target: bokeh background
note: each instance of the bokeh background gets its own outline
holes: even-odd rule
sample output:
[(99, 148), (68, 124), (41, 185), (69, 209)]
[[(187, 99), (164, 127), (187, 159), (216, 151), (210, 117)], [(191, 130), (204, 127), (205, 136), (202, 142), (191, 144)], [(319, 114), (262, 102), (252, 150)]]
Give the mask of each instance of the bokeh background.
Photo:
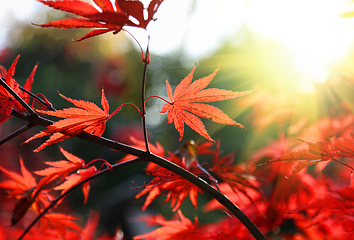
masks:
[[(246, 127), (247, 131), (234, 127), (220, 125), (207, 120), (203, 120), (210, 135), (215, 139), (220, 139), (222, 152), (226, 154), (235, 152), (236, 162), (244, 162), (260, 149), (281, 138), (293, 141), (304, 136), (304, 130), (326, 118), (336, 117), (353, 112), (354, 57), (353, 53), (354, 19), (341, 17), (340, 13), (352, 7), (352, 1), (297, 0), (293, 1), (265, 0), (165, 0), (156, 15), (157, 20), (151, 23), (146, 31), (127, 27), (145, 49), (150, 34), (151, 63), (148, 67), (146, 96), (158, 95), (166, 98), (166, 78), (174, 86), (190, 72), (193, 66), (197, 65), (194, 79), (206, 76), (220, 66), (220, 70), (210, 86), (237, 91), (256, 90), (252, 95), (233, 100), (213, 104)], [(107, 34), (78, 42), (72, 42), (85, 34), (87, 30), (67, 30), (36, 27), (30, 23), (40, 24), (70, 16), (59, 11), (53, 10), (33, 0), (13, 0), (0, 2), (0, 64), (8, 68), (17, 55), (22, 52), (16, 70), (15, 79), (22, 85), (38, 61), (38, 68), (32, 88), (34, 93), (43, 93), (58, 110), (72, 105), (59, 96), (58, 92), (74, 99), (80, 99), (100, 103), (101, 88), (104, 88), (112, 111), (123, 102), (131, 102), (141, 107), (141, 83), (143, 66), (138, 45), (127, 33)], [(79, 190), (69, 196), (68, 208), (74, 209), (79, 216), (87, 216), (90, 208), (101, 212), (101, 230), (112, 233), (120, 225), (129, 225), (135, 234), (141, 233), (135, 216), (141, 214), (140, 207), (144, 199), (132, 200), (137, 192), (132, 183), (142, 185), (147, 179), (143, 171), (145, 164), (141, 163), (106, 175), (93, 181), (91, 192), (87, 205), (82, 205), (83, 197)], [(18, 169), (19, 154), (23, 156), (26, 166), (31, 170), (44, 169), (43, 161), (55, 161), (63, 159), (56, 143), (36, 154), (30, 152), (42, 143), (43, 138), (24, 145), (20, 143), (42, 129), (37, 127), (0, 146), (0, 165), (13, 170)], [(165, 149), (173, 152), (182, 144), (174, 127), (167, 124), (166, 115), (159, 113), (164, 102), (153, 97), (147, 104), (147, 120), (150, 142), (161, 142)], [(141, 118), (133, 107), (126, 106), (108, 122), (104, 137), (131, 144), (130, 135), (142, 140)], [(59, 144), (63, 148), (88, 162), (96, 158), (102, 158), (114, 163), (125, 155), (78, 139), (69, 139)], [(187, 199), (182, 207), (184, 215), (191, 218), (197, 214), (201, 222), (212, 222), (223, 214), (219, 212), (205, 214), (193, 208)], [(0, 138), (26, 124), (20, 120), (12, 118), (0, 126)], [(161, 206), (162, 200), (154, 203), (145, 214), (161, 211), (167, 218), (172, 215), (168, 204)], [(203, 142), (203, 138), (186, 127), (184, 141), (191, 139)], [(201, 205), (210, 199), (203, 195), (199, 199)], [(316, 140), (315, 131), (304, 140)]]

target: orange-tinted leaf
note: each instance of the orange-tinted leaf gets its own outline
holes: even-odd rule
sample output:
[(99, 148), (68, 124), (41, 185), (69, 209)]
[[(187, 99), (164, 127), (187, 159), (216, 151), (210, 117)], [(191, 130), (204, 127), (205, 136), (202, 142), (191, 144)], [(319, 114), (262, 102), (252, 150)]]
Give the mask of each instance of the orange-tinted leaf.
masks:
[(37, 110), (37, 111), (53, 116), (65, 118), (56, 122), (55, 122), (39, 133), (26, 140), (25, 143), (37, 138), (49, 135), (52, 135), (48, 140), (36, 149), (33, 152), (37, 152), (49, 145), (59, 142), (77, 135), (84, 131), (88, 133), (93, 134), (96, 136), (102, 136), (105, 129), (105, 125), (106, 121), (112, 117), (109, 113), (109, 106), (103, 90), (102, 91), (101, 103), (103, 107), (103, 110), (94, 103), (80, 100), (75, 100), (64, 96), (59, 94), (64, 98), (74, 104), (77, 108), (74, 107), (56, 111), (47, 111)]
[[(300, 140), (308, 145), (308, 149), (303, 149), (286, 153), (277, 158), (265, 161), (266, 162), (259, 164), (261, 165), (275, 162), (286, 161), (300, 161), (295, 166), (289, 176), (289, 178), (298, 172), (307, 167), (313, 165), (317, 163), (336, 159), (345, 157), (346, 158), (354, 158), (354, 143), (352, 139), (344, 138), (334, 138), (333, 141), (323, 142), (325, 141), (313, 142), (309, 142), (302, 140)], [(342, 163), (344, 166), (349, 166), (343, 163)], [(338, 160), (335, 161), (339, 162)]]
[[(153, 20), (153, 17), (163, 0), (155, 0), (151, 1), (148, 10), (147, 18), (145, 20), (143, 12), (144, 10), (143, 5), (140, 1), (116, 0), (112, 2), (108, 0), (94, 0), (94, 3), (98, 6), (99, 10), (92, 5), (86, 2), (78, 0), (53, 0), (49, 1), (43, 0), (36, 0), (52, 8), (77, 15), (83, 18), (76, 18), (62, 19), (44, 24), (39, 24), (36, 26), (45, 27), (51, 27), (68, 29), (73, 28), (98, 28), (97, 30), (93, 30), (84, 36), (77, 40), (78, 41), (109, 32), (118, 33), (124, 25), (137, 27), (145, 29), (150, 21)], [(131, 17), (135, 18), (139, 23), (134, 23), (129, 18)], [(115, 8), (113, 7), (113, 3), (115, 4)]]
[(296, 164), (293, 168), (293, 169), (290, 174), (287, 178), (290, 178), (303, 169), (307, 167), (318, 163), (324, 160), (310, 160), (308, 161), (300, 161), (297, 163)]
[(195, 65), (190, 74), (182, 80), (173, 93), (170, 85), (166, 79), (167, 94), (171, 102), (165, 104), (160, 112), (163, 113), (168, 112), (168, 122), (170, 125), (173, 121), (175, 126), (180, 135), (180, 141), (183, 137), (184, 129), (184, 122), (195, 131), (210, 141), (213, 141), (207, 132), (201, 120), (197, 116), (210, 119), (215, 122), (223, 124), (232, 125), (242, 128), (245, 128), (241, 124), (237, 123), (216, 107), (210, 105), (202, 104), (204, 102), (210, 102), (226, 100), (235, 98), (252, 93), (252, 91), (236, 92), (214, 88), (208, 89), (204, 89), (212, 80), (217, 73), (218, 69), (208, 76), (197, 80), (192, 83), (192, 79), (195, 68)]

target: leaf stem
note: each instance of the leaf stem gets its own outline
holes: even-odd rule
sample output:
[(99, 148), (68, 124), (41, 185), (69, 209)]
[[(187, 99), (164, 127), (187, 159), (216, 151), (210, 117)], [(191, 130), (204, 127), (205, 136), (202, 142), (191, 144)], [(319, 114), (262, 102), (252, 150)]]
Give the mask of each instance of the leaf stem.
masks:
[(146, 103), (149, 99), (154, 97), (157, 98), (158, 98), (166, 102), (167, 103), (172, 104), (172, 103), (165, 99), (161, 97), (156, 95), (151, 95), (153, 96), (150, 96), (146, 99), (144, 103), (144, 104), (146, 108)]
[(144, 115), (136, 105), (132, 103), (124, 103), (122, 104), (113, 112), (109, 115), (109, 119), (110, 118), (118, 112), (120, 111), (123, 106), (127, 105), (131, 105), (135, 107), (138, 111), (141, 117), (145, 116)]
[(21, 240), (34, 225), (39, 219), (51, 209), (62, 199), (68, 195), (73, 191), (85, 183), (94, 179), (95, 178), (113, 170), (114, 169), (126, 166), (135, 163), (142, 161), (142, 159), (138, 158), (137, 158), (121, 163), (117, 163), (111, 166), (111, 168), (107, 168), (87, 178), (68, 189), (67, 191), (51, 202), (51, 204), (46, 207), (37, 217), (37, 218), (32, 221), (30, 225), (26, 228), (22, 234), (17, 240)]
[(39, 93), (38, 94), (42, 96), (45, 100), (42, 99), (38, 97), (38, 96), (27, 90), (21, 86), (19, 86), (20, 89), (28, 94), (35, 99), (42, 105), (46, 106), (49, 110), (56, 111), (56, 110), (50, 103), (43, 94)]

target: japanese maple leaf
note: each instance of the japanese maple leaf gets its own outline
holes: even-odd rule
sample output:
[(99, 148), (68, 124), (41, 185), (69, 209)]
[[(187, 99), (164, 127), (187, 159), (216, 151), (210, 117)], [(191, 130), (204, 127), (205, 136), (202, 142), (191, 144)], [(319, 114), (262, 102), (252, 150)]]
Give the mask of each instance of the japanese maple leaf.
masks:
[[(83, 167), (85, 163), (83, 159), (81, 159), (70, 153), (66, 151), (60, 147), (60, 150), (62, 153), (67, 159), (68, 160), (64, 160), (52, 162), (49, 161), (45, 162), (48, 165), (52, 166), (45, 169), (44, 170), (36, 171), (34, 173), (41, 176), (45, 176), (46, 177), (41, 180), (40, 184), (44, 185), (60, 177), (64, 178), (65, 177), (70, 173), (79, 169)], [(44, 181), (46, 182), (41, 182)]]
[(81, 100), (75, 100), (64, 96), (59, 94), (64, 98), (74, 104), (77, 108), (74, 107), (56, 111), (49, 111), (37, 110), (37, 111), (48, 115), (65, 118), (50, 125), (39, 133), (26, 140), (25, 143), (27, 143), (32, 140), (43, 136), (52, 135), (47, 141), (34, 150), (35, 153), (50, 145), (59, 142), (77, 135), (84, 131), (88, 133), (93, 134), (96, 136), (102, 136), (105, 129), (105, 124), (107, 120), (111, 118), (113, 114), (109, 115), (109, 105), (104, 93), (103, 88), (102, 90), (101, 105), (103, 106), (103, 110), (101, 109), (94, 103)]
[[(72, 174), (66, 177), (66, 181), (60, 185), (54, 188), (56, 190), (62, 190), (61, 194), (63, 194), (69, 190), (70, 188), (89, 177), (97, 173), (97, 168), (94, 166), (92, 166), (86, 169), (80, 169), (75, 173)], [(88, 196), (90, 189), (90, 183), (89, 181), (85, 183), (84, 183), (82, 188), (84, 195), (84, 205), (87, 201)]]
[(304, 142), (308, 145), (308, 149), (301, 149), (296, 151), (292, 151), (284, 154), (277, 158), (269, 160), (263, 163), (259, 164), (260, 165), (276, 162), (285, 161), (299, 161), (295, 166), (292, 171), (288, 178), (292, 177), (296, 173), (309, 166), (322, 162), (326, 161), (333, 160), (346, 166), (352, 169), (354, 169), (346, 164), (338, 160), (338, 158), (354, 158), (354, 140), (352, 135), (352, 139), (346, 138), (335, 138), (331, 141), (308, 142), (303, 140), (299, 140)]
[(34, 209), (38, 209), (38, 206), (33, 206), (33, 203), (37, 204), (40, 202), (45, 205), (48, 205), (48, 200), (49, 194), (42, 191), (38, 187), (35, 179), (31, 173), (26, 168), (24, 164), (22, 159), (20, 157), (20, 163), (21, 175), (15, 172), (10, 171), (0, 166), (0, 170), (11, 179), (0, 182), (0, 188), (6, 189), (11, 197), (19, 198), (19, 202), (15, 206), (12, 218), (12, 225), (15, 225), (25, 214), (32, 205)]
[(203, 104), (203, 102), (210, 102), (226, 100), (236, 98), (253, 92), (254, 91), (233, 92), (233, 91), (217, 89), (216, 88), (204, 89), (212, 80), (216, 74), (219, 68), (216, 69), (213, 73), (206, 77), (197, 80), (192, 83), (192, 79), (195, 68), (195, 65), (190, 73), (185, 77), (176, 88), (172, 95), (172, 89), (168, 81), (166, 80), (167, 95), (171, 102), (167, 102), (163, 107), (160, 113), (168, 112), (168, 122), (170, 125), (173, 121), (175, 127), (180, 135), (180, 140), (182, 140), (184, 131), (184, 122), (195, 131), (213, 143), (213, 139), (208, 134), (203, 123), (197, 116), (210, 119), (215, 122), (223, 124), (232, 125), (242, 128), (244, 128), (244, 126), (236, 122), (230, 118), (223, 112), (219, 109), (211, 105)]
[[(25, 111), (25, 108), (14, 98), (15, 97), (1, 86), (0, 89), (0, 124), (6, 120), (11, 117), (11, 110), (15, 110), (21, 113)], [(28, 94), (24, 92), (20, 89), (20, 86), (13, 77), (15, 73), (16, 64), (21, 54), (19, 54), (16, 58), (11, 65), (7, 71), (3, 66), (0, 65), (0, 76), (10, 88), (11, 88), (28, 104), (30, 99)], [(30, 75), (26, 81), (24, 87), (27, 91), (31, 92), (31, 86), (33, 82), (34, 75), (37, 68), (36, 64)]]
[[(86, 2), (78, 0), (54, 0), (50, 1), (42, 0), (36, 0), (55, 9), (81, 16), (83, 18), (74, 18), (62, 19), (43, 24), (35, 25), (42, 27), (51, 27), (68, 29), (73, 28), (97, 28), (97, 30), (93, 30), (84, 36), (77, 40), (78, 41), (109, 32), (116, 34), (121, 31), (123, 26), (132, 26), (146, 29), (148, 23), (152, 20), (154, 15), (158, 9), (163, 0), (152, 0), (148, 7), (146, 20), (144, 17), (144, 7), (142, 3), (136, 0), (93, 0), (96, 5), (99, 9), (92, 5)], [(130, 17), (133, 17), (138, 23), (131, 22)]]
[(26, 168), (23, 162), (22, 158), (20, 158), (20, 163), (21, 175), (15, 172), (10, 171), (0, 166), (0, 170), (12, 180), (5, 180), (0, 183), (0, 188), (3, 188), (8, 190), (11, 197), (19, 198), (28, 190), (34, 187), (36, 187), (37, 184), (35, 179), (32, 175)]
[(145, 221), (150, 225), (162, 225), (158, 228), (149, 233), (139, 235), (134, 237), (134, 239), (141, 239), (168, 240), (172, 239), (175, 240), (187, 240), (204, 239), (209, 240), (207, 239), (212, 239), (211, 236), (208, 232), (204, 231), (198, 229), (198, 220), (196, 216), (194, 225), (189, 219), (184, 216), (180, 210), (177, 211), (179, 219), (166, 220), (161, 216), (150, 216), (143, 219)]

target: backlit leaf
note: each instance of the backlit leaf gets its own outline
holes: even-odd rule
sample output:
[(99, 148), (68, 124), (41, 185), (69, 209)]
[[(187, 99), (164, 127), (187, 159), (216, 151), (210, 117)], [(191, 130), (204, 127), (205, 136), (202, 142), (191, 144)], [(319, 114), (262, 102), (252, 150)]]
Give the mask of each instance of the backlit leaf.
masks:
[(168, 81), (166, 79), (167, 95), (171, 102), (166, 103), (160, 112), (163, 113), (168, 112), (168, 122), (170, 125), (173, 121), (175, 126), (180, 135), (180, 140), (182, 140), (184, 131), (184, 122), (195, 131), (210, 141), (214, 142), (207, 132), (202, 121), (197, 116), (210, 119), (215, 122), (223, 124), (232, 125), (242, 128), (244, 128), (244, 126), (234, 121), (219, 109), (213, 106), (201, 103), (206, 102), (210, 102), (226, 100), (235, 98), (254, 92), (252, 91), (234, 92), (232, 91), (213, 88), (209, 89), (204, 89), (212, 80), (216, 74), (219, 68), (216, 69), (213, 73), (206, 77), (197, 80), (192, 83), (192, 79), (195, 68), (195, 65), (190, 74), (187, 75), (176, 88), (173, 94), (172, 89)]

